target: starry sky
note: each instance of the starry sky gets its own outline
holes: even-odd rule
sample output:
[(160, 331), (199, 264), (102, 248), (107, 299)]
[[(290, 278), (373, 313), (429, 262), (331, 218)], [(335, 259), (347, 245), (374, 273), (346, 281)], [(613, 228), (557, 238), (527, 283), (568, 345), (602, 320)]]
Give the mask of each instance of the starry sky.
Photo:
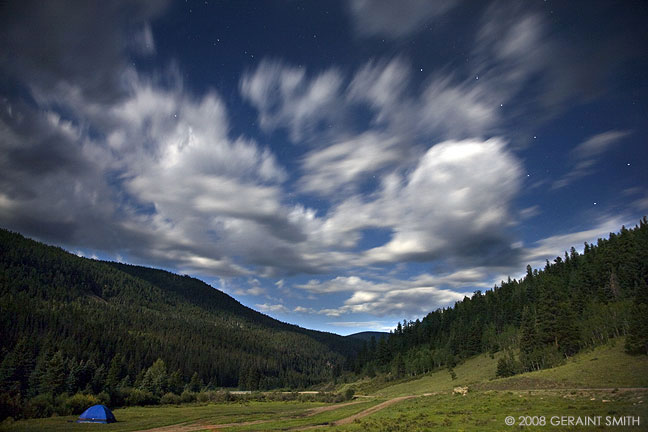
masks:
[(648, 3), (640, 1), (424, 1), (406, 0), (292, 1), (8, 1), (0, 4), (0, 226), (83, 256), (151, 266), (197, 277), (255, 309), (290, 323), (341, 334), (393, 328), (398, 321), (413, 319), (523, 273), (527, 264), (539, 268), (567, 250), (637, 223), (648, 211)]

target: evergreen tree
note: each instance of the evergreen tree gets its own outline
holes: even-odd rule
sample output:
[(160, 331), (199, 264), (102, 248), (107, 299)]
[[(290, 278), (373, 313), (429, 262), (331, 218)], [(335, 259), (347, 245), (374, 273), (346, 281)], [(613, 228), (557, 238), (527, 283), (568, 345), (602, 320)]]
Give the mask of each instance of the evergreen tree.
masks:
[(105, 384), (107, 388), (113, 390), (118, 388), (120, 382), (123, 377), (122, 370), (122, 357), (120, 354), (116, 354), (113, 358), (110, 364), (106, 378)]
[(635, 287), (635, 296), (631, 312), (630, 323), (625, 348), (628, 353), (637, 354), (648, 354), (648, 285), (644, 279)]
[(187, 387), (188, 390), (194, 392), (198, 392), (203, 388), (204, 384), (202, 380), (199, 376), (197, 372), (194, 372), (189, 383)]
[(63, 392), (65, 388), (65, 383), (67, 376), (65, 368), (65, 361), (61, 351), (57, 351), (48, 362), (47, 366), (40, 385), (40, 393), (50, 393), (54, 395), (57, 395)]
[(162, 359), (157, 359), (147, 370), (144, 376), (141, 384), (141, 388), (150, 392), (158, 396), (161, 396), (168, 391), (168, 376), (166, 366)]

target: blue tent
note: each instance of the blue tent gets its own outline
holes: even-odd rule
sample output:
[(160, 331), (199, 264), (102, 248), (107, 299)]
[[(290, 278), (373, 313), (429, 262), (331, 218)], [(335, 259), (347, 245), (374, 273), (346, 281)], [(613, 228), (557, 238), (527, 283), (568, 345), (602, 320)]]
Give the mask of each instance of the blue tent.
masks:
[(117, 422), (113, 414), (107, 406), (103, 405), (94, 405), (82, 413), (76, 423), (108, 423)]

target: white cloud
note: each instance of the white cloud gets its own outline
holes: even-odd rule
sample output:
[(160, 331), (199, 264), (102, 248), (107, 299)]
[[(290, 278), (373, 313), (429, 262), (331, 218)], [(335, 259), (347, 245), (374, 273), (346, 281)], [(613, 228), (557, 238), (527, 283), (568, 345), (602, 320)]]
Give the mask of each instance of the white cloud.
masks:
[(475, 136), (482, 136), (493, 128), (499, 121), (499, 102), (505, 100), (498, 96), (493, 94), (491, 88), (474, 80), (469, 80), (462, 83), (454, 83), (449, 76), (435, 77), (425, 88), (420, 101), (420, 105), (415, 108), (418, 113), (418, 128), (429, 133), (438, 134), (443, 137), (464, 138)]
[(385, 244), (366, 251), (362, 259), (362, 263), (393, 262), (404, 260), (431, 259), (442, 252), (446, 255), (467, 254), (465, 248), (474, 247), (487, 238), (490, 247), (496, 247), (503, 229), (510, 217), (508, 208), (511, 200), (519, 190), (520, 164), (500, 140), (492, 139), (484, 142), (474, 140), (457, 142), (450, 141), (432, 146), (420, 160), (417, 166), (404, 178), (394, 175), (384, 178), (382, 187), (376, 199), (365, 202), (358, 200), (349, 200), (337, 207), (327, 222), (342, 231), (352, 231), (365, 228), (388, 228), (393, 231), (390, 241)]
[(607, 151), (614, 145), (631, 133), (630, 131), (624, 131), (612, 130), (592, 136), (574, 148), (571, 152), (572, 159), (574, 160), (574, 164), (570, 169), (570, 171), (552, 184), (552, 189), (558, 189), (566, 186), (570, 184), (574, 181), (592, 174), (595, 166), (602, 154)]
[(410, 288), (396, 289), (382, 293), (373, 293), (357, 292), (350, 298), (346, 300), (342, 307), (322, 309), (318, 313), (334, 317), (356, 313), (371, 314), (377, 316), (415, 316), (425, 314), (440, 307), (452, 306), (456, 301), (462, 300), (466, 294), (444, 289), (423, 286)]
[(250, 296), (258, 296), (267, 294), (267, 291), (263, 288), (259, 286), (254, 286), (246, 289), (238, 289), (233, 292), (237, 295)]
[(269, 304), (265, 303), (263, 304), (256, 304), (255, 307), (259, 310), (263, 312), (270, 313), (279, 313), (286, 314), (290, 313), (290, 309), (285, 306), (282, 304)]
[(596, 158), (606, 151), (613, 145), (623, 138), (627, 136), (632, 132), (626, 131), (611, 130), (606, 132), (595, 135), (591, 137), (574, 148), (572, 152), (575, 157), (580, 160), (586, 160)]
[(401, 161), (405, 156), (402, 143), (397, 137), (379, 134), (372, 131), (351, 138), (342, 140), (322, 149), (314, 150), (306, 155), (302, 164), (304, 175), (301, 179), (301, 191), (306, 192), (314, 192), (326, 195), (333, 195), (340, 196), (342, 189), (347, 188), (354, 190), (359, 182), (366, 180), (369, 175), (378, 171), (385, 167)]
[(287, 127), (293, 141), (299, 141), (306, 138), (318, 128), (328, 127), (327, 122), (339, 117), (338, 105), (342, 83), (341, 73), (334, 68), (329, 69), (311, 78), (306, 76), (304, 69), (284, 65), (275, 61), (262, 61), (254, 72), (245, 74), (240, 81), (240, 88), (242, 95), (252, 103), (259, 111), (260, 126), (268, 132), (279, 127)]
[(538, 205), (534, 205), (520, 210), (519, 214), (521, 219), (529, 219), (534, 217), (539, 214), (540, 214), (541, 211), (539, 206)]

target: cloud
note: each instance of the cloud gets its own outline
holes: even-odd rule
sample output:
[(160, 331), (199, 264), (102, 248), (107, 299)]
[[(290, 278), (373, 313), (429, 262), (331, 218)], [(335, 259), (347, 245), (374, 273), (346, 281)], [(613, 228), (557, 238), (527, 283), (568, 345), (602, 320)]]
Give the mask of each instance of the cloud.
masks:
[(606, 151), (613, 145), (623, 138), (630, 135), (631, 131), (624, 131), (613, 130), (595, 135), (591, 137), (577, 146), (572, 151), (572, 153), (576, 159), (581, 160), (593, 159), (599, 156)]
[(326, 323), (333, 326), (351, 329), (371, 329), (371, 331), (375, 331), (388, 332), (394, 329), (393, 323), (388, 324), (382, 321), (332, 321)]
[(156, 50), (155, 42), (152, 30), (150, 23), (146, 22), (143, 26), (141, 30), (134, 35), (132, 39), (133, 49), (137, 52), (144, 56), (149, 56), (155, 54)]
[(342, 307), (323, 309), (317, 312), (327, 316), (336, 317), (348, 314), (367, 313), (377, 316), (415, 316), (424, 314), (441, 307), (449, 306), (464, 298), (466, 294), (434, 287), (415, 287), (403, 289), (394, 289), (380, 294), (376, 293), (357, 292), (350, 298), (346, 300)]
[(539, 206), (538, 205), (534, 205), (520, 210), (519, 214), (521, 219), (529, 219), (534, 217), (538, 215), (541, 211)]
[[(466, 285), (473, 287), (481, 286), (489, 273), (481, 269), (465, 269), (453, 273), (436, 275), (422, 274), (405, 280), (399, 279), (389, 279), (382, 282), (376, 282), (356, 276), (340, 276), (326, 281), (312, 280), (304, 284), (295, 285), (296, 288), (319, 294), (327, 294), (339, 292), (352, 294), (344, 302), (342, 306), (331, 308), (323, 308), (316, 311), (309, 308), (307, 312), (336, 317), (349, 314), (366, 313), (379, 316), (416, 316), (438, 308), (447, 306), (465, 297), (465, 292), (456, 291), (451, 287), (460, 287), (464, 290)], [(491, 287), (487, 283), (484, 287)]]
[(256, 304), (255, 307), (262, 312), (271, 313), (289, 314), (291, 310), (282, 304), (269, 304), (265, 303), (263, 304)]
[(361, 182), (367, 180), (369, 174), (379, 171), (387, 166), (397, 163), (406, 157), (401, 141), (396, 137), (383, 135), (370, 131), (360, 135), (341, 140), (321, 149), (311, 151), (303, 158), (302, 167), (304, 175), (301, 179), (301, 191), (306, 193), (313, 192), (330, 196), (339, 195), (345, 187), (355, 191)]
[(571, 152), (571, 156), (574, 163), (570, 171), (552, 184), (552, 189), (558, 189), (564, 187), (581, 178), (588, 176), (594, 172), (594, 167), (603, 153), (607, 151), (614, 145), (624, 138), (631, 134), (631, 131), (621, 131), (614, 130), (594, 135), (574, 148)]
[(360, 265), (389, 262), (433, 260), (441, 255), (486, 262), (505, 259), (512, 252), (504, 229), (509, 217), (510, 200), (517, 194), (520, 184), (520, 164), (500, 140), (492, 139), (484, 142), (473, 140), (455, 142), (449, 141), (432, 146), (421, 158), (416, 166), (404, 177), (395, 174), (384, 177), (380, 189), (370, 201), (356, 198), (345, 201), (336, 207), (325, 225), (344, 234), (368, 228), (390, 229), (393, 233), (388, 243), (367, 250), (355, 264)]
[(458, 1), (448, 0), (427, 1), (423, 0), (403, 0), (396, 2), (385, 0), (351, 0), (348, 5), (356, 29), (360, 35), (365, 36), (387, 37), (393, 39), (397, 39), (410, 35), (435, 19), (441, 17), (456, 5)]
[(267, 131), (271, 131), (279, 127), (287, 127), (293, 141), (299, 141), (306, 138), (315, 130), (328, 127), (328, 122), (340, 117), (337, 107), (342, 83), (342, 77), (340, 72), (333, 67), (313, 77), (307, 77), (304, 69), (287, 66), (277, 61), (263, 60), (254, 72), (244, 74), (240, 82), (240, 92), (253, 106), (259, 110), (259, 121), (262, 128)]

